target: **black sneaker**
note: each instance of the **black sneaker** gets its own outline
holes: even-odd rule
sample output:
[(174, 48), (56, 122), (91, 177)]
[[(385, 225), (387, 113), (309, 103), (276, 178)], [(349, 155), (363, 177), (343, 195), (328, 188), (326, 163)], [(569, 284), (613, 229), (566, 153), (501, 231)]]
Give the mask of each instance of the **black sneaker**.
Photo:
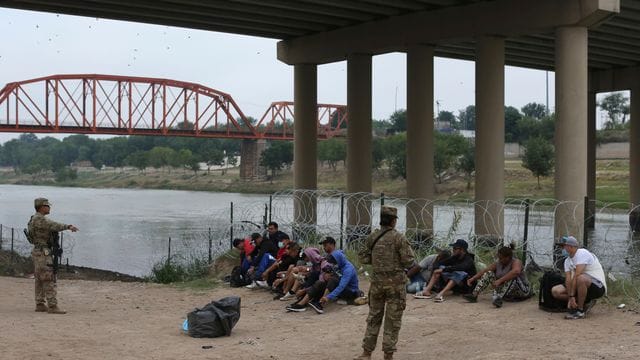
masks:
[(324, 313), (323, 306), (317, 301), (313, 301), (308, 304), (319, 314), (323, 314)]
[(565, 319), (570, 320), (574, 320), (581, 319), (585, 318), (585, 312), (580, 310), (576, 310), (570, 313), (565, 316)]
[(307, 310), (306, 305), (301, 305), (297, 303), (291, 305), (286, 308), (287, 311), (299, 312), (303, 312)]
[(477, 301), (478, 296), (473, 294), (474, 293), (470, 293), (466, 294), (462, 294), (462, 297), (466, 300), (471, 303), (476, 303)]
[(501, 308), (503, 305), (503, 301), (501, 297), (497, 297), (493, 299), (492, 304), (497, 308)]

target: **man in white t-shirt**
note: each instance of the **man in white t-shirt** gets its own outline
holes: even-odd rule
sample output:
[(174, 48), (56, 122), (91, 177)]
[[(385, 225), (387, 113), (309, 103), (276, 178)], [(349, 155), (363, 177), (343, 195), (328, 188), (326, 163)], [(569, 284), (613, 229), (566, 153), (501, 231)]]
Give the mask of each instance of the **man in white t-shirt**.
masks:
[(564, 285), (557, 285), (552, 288), (552, 294), (554, 298), (561, 300), (567, 301), (570, 312), (566, 315), (565, 319), (582, 319), (599, 298), (606, 294), (606, 281), (603, 269), (597, 257), (586, 249), (580, 248), (578, 242), (574, 236), (563, 236), (557, 245), (563, 248), (563, 254), (566, 258), (564, 264), (564, 269), (566, 278)]

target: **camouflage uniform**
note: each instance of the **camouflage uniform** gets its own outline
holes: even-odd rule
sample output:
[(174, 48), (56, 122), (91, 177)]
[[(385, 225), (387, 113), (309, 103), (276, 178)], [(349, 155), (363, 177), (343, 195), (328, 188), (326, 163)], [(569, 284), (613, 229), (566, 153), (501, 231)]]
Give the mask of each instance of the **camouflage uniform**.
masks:
[[(51, 255), (51, 250), (47, 244), (50, 238), (52, 232), (57, 232), (69, 229), (70, 225), (55, 222), (47, 218), (43, 214), (36, 212), (31, 218), (28, 223), (28, 232), (34, 246), (32, 253), (32, 257), (34, 264), (35, 290), (35, 301), (37, 306), (43, 306), (46, 300), (49, 308), (57, 306), (56, 291), (56, 285), (53, 272), (53, 259)], [(42, 205), (49, 205), (48, 200), (40, 198), (35, 200), (36, 208)]]
[[(364, 351), (370, 353), (375, 349), (380, 328), (384, 317), (384, 327), (382, 348), (386, 355), (395, 352), (403, 313), (406, 306), (406, 290), (405, 286), (407, 279), (404, 270), (414, 264), (414, 253), (404, 235), (386, 225), (368, 236), (360, 253), (361, 260), (370, 260), (372, 266), (371, 283), (369, 291), (369, 314), (367, 320), (367, 327), (362, 346)], [(382, 214), (397, 216), (397, 210), (392, 207), (382, 206)], [(387, 231), (376, 243), (372, 250), (371, 247), (374, 241), (383, 231)]]

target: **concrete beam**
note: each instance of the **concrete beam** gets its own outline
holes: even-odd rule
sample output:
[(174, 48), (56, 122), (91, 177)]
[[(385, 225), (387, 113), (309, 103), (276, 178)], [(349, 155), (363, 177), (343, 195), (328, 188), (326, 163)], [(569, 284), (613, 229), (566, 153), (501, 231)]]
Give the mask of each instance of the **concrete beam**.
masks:
[(288, 64), (305, 63), (327, 63), (345, 60), (348, 54), (353, 53), (379, 54), (396, 51), (405, 51), (408, 44), (435, 44), (443, 42), (459, 41), (485, 35), (509, 37), (538, 33), (552, 32), (558, 26), (584, 26), (589, 27), (598, 24), (619, 11), (620, 7), (619, 0), (498, 0), (494, 1), (474, 3), (468, 6), (445, 8), (438, 10), (420, 12), (373, 21), (354, 26), (278, 42), (278, 59)]
[(615, 91), (626, 90), (640, 87), (640, 66), (594, 71), (592, 71), (589, 84), (589, 91), (597, 93)]

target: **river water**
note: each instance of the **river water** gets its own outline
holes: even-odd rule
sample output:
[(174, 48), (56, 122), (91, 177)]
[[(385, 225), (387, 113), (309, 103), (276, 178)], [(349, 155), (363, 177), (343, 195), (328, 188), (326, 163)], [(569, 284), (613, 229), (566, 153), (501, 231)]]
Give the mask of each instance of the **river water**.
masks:
[[(231, 237), (245, 236), (258, 228), (249, 222), (262, 223), (269, 195), (162, 190), (73, 188), (13, 185), (0, 185), (0, 223), (2, 227), (3, 249), (10, 248), (11, 228), (15, 228), (14, 247), (19, 253), (28, 254), (31, 249), (21, 233), (33, 211), (33, 198), (46, 197), (53, 203), (50, 219), (75, 225), (81, 230), (76, 233), (64, 232), (63, 246), (65, 250), (63, 261), (69, 260), (70, 264), (114, 271), (140, 276), (150, 275), (153, 265), (166, 258), (170, 247), (173, 254), (207, 256), (209, 239), (211, 240), (214, 255), (228, 249)], [(631, 268), (640, 268), (637, 252), (630, 253), (631, 243), (626, 212), (610, 210), (597, 215), (596, 230), (589, 233), (590, 248), (597, 253), (607, 270), (624, 274), (629, 273)], [(445, 204), (434, 208), (434, 226), (437, 238), (469, 238), (473, 228), (473, 207), (465, 204)], [(553, 240), (553, 212), (547, 209), (532, 212), (529, 225), (528, 251), (539, 265), (550, 265)], [(340, 199), (319, 199), (318, 222), (320, 231), (335, 237), (339, 237)], [(521, 241), (523, 232), (524, 220), (522, 207), (505, 207), (505, 238), (509, 241)], [(279, 222), (283, 230), (289, 232), (292, 211), (290, 198), (282, 197), (273, 201), (273, 219)], [(234, 233), (230, 233), (230, 202), (234, 202)], [(449, 235), (455, 212), (459, 218), (455, 233)], [(391, 203), (399, 208), (400, 222), (404, 217), (404, 205)], [(169, 247), (169, 237), (173, 241)]]

